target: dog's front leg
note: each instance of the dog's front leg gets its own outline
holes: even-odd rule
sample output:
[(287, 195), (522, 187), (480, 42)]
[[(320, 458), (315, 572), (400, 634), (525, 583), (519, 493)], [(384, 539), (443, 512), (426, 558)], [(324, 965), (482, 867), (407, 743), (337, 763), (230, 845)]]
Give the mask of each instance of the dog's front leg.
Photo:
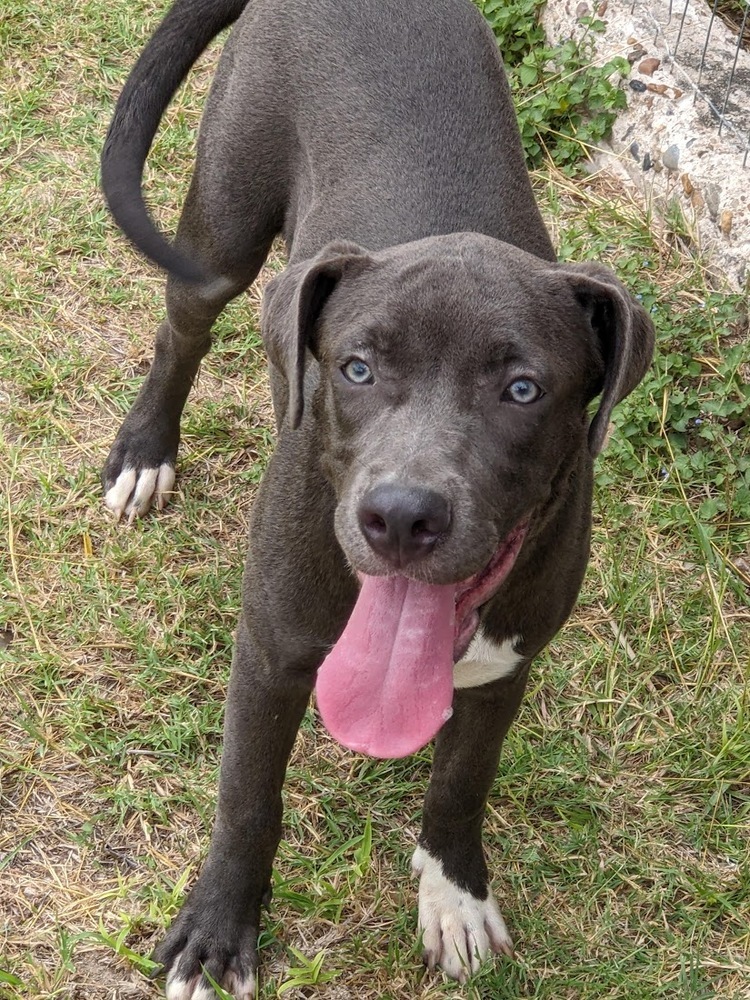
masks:
[(215, 993), (205, 973), (240, 1000), (247, 1000), (255, 994), (258, 961), (257, 946), (261, 905), (269, 897), (272, 862), (281, 836), (282, 812), (281, 791), (289, 756), (315, 677), (308, 671), (284, 670), (267, 662), (243, 619), (239, 627), (227, 701), (218, 808), (209, 854), (199, 880), (154, 956), (167, 973), (167, 1000), (215, 1000)]
[(462, 982), (478, 970), (481, 963), (491, 952), (513, 954), (513, 944), (491, 890), (481, 839), (486, 800), (496, 774), (501, 746), (521, 702), (528, 675), (528, 663), (513, 677), (474, 688), (459, 689), (455, 692), (452, 717), (441, 730), (436, 741), (432, 775), (425, 802), (422, 830), (412, 863), (414, 873), (419, 875), (419, 927), (422, 937), (425, 961), (431, 969), (439, 965), (449, 976)]

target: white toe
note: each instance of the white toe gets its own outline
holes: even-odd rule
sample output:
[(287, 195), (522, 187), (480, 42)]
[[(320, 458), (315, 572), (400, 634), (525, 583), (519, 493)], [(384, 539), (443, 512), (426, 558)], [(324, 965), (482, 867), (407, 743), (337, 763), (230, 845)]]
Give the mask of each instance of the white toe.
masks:
[(105, 496), (105, 503), (108, 508), (113, 511), (119, 521), (127, 505), (136, 483), (136, 471), (132, 468), (126, 468), (121, 471), (114, 484), (107, 492)]
[(227, 976), (227, 990), (232, 993), (236, 1000), (253, 1000), (256, 993), (256, 977), (246, 978), (241, 978), (232, 973)]
[[(212, 986), (205, 982), (202, 975), (194, 975), (188, 979), (180, 978), (179, 964), (183, 953), (180, 953), (175, 961), (172, 971), (168, 974), (165, 992), (167, 1000), (217, 1000), (217, 995)], [(228, 972), (222, 977), (222, 981), (219, 985), (228, 992), (232, 994), (235, 1000), (251, 1000), (255, 997), (257, 981), (255, 975), (249, 978), (239, 977), (235, 972)]]
[(156, 501), (158, 509), (161, 510), (166, 506), (173, 491), (175, 480), (175, 472), (174, 467), (164, 462), (158, 469), (158, 473), (155, 490)]
[(174, 466), (163, 462), (159, 467), (146, 468), (137, 473), (134, 468), (126, 468), (121, 471), (114, 484), (107, 492), (105, 498), (105, 505), (113, 511), (118, 520), (126, 513), (129, 523), (146, 514), (154, 502), (160, 511), (165, 507), (173, 490), (175, 479)]
[(213, 988), (209, 985), (201, 983), (195, 990), (192, 995), (191, 1000), (217, 1000), (217, 995)]
[(137, 517), (145, 515), (150, 508), (156, 485), (158, 473), (158, 468), (143, 469), (139, 475), (130, 501), (126, 510), (129, 516), (130, 523)]
[[(197, 1000), (197, 996), (194, 991), (199, 982), (199, 977), (195, 976), (188, 979), (178, 978), (174, 970), (168, 974), (165, 990), (166, 1000)], [(179, 969), (179, 964), (182, 953), (180, 953), (175, 962), (175, 969)], [(215, 995), (210, 999), (215, 1000)]]

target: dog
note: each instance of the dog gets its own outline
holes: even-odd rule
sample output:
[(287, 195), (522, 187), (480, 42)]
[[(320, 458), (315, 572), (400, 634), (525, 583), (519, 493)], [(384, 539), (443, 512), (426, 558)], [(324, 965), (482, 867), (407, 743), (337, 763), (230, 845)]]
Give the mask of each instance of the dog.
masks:
[[(521, 703), (531, 662), (573, 610), (589, 555), (593, 459), (602, 447), (613, 407), (636, 387), (650, 363), (655, 335), (649, 317), (609, 270), (595, 263), (559, 264), (532, 193), (502, 63), (490, 30), (469, 0), (298, 0), (177, 0), (141, 55), (119, 98), (102, 155), (102, 184), (113, 216), (138, 249), (167, 271), (166, 319), (158, 331), (152, 368), (117, 437), (102, 473), (108, 508), (130, 520), (166, 503), (173, 488), (181, 412), (219, 312), (252, 283), (279, 233), (286, 242), (289, 266), (266, 287), (261, 322), (278, 430), (278, 443), (255, 501), (226, 713), (217, 816), (203, 872), (155, 955), (166, 973), (169, 1000), (203, 1000), (214, 995), (211, 979), (244, 1000), (256, 992), (258, 928), (282, 827), (281, 790), (289, 755), (313, 688), (324, 724), (344, 746), (380, 757), (404, 757), (435, 739), (433, 767), (413, 867), (419, 881), (419, 926), (426, 963), (463, 982), (492, 952), (512, 955), (512, 941), (490, 888), (480, 831), (503, 740)], [(211, 39), (233, 22), (201, 123), (195, 169), (173, 246), (153, 226), (140, 191), (143, 166), (158, 123), (175, 90)]]

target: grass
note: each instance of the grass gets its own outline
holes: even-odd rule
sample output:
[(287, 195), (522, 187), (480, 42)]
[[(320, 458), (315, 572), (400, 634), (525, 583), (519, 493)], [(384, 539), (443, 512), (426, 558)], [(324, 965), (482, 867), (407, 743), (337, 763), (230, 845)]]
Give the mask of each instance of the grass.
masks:
[[(717, 292), (684, 219), (673, 213), (661, 224), (606, 180), (573, 181), (548, 170), (534, 176), (538, 193), (563, 258), (607, 260), (653, 310), (661, 344), (654, 372), (618, 414), (612, 445), (599, 464), (592, 561), (576, 614), (538, 662), (491, 799), (486, 834), (496, 891), (519, 948), (517, 962), (496, 961), (465, 989), (424, 974), (415, 937), (416, 893), (408, 872), (429, 765), (429, 750), (401, 763), (369, 761), (334, 746), (310, 713), (304, 722), (286, 785), (286, 834), (276, 862), (274, 902), (264, 930), (262, 997), (393, 998), (750, 998), (750, 739), (748, 733), (750, 534), (747, 427), (741, 420), (748, 382), (748, 320), (740, 297)], [(110, 224), (97, 190), (97, 158), (115, 94), (157, 15), (153, 2), (6, 0), (0, 32), (0, 83), (9, 112), (0, 135), (3, 299), (0, 315), (0, 672), (0, 998), (153, 1000), (148, 954), (200, 867), (212, 816), (221, 733), (221, 702), (229, 668), (248, 512), (272, 442), (268, 394), (257, 330), (258, 290), (226, 312), (186, 413), (176, 501), (167, 511), (128, 528), (114, 526), (102, 509), (97, 470), (148, 365), (163, 281), (133, 255)], [(149, 193), (162, 224), (173, 228), (214, 54), (206, 56), (170, 114), (151, 163)]]
[(747, 0), (719, 0), (715, 5), (717, 14), (737, 36), (742, 35), (742, 46), (746, 48), (750, 47), (750, 21), (747, 14), (748, 6)]

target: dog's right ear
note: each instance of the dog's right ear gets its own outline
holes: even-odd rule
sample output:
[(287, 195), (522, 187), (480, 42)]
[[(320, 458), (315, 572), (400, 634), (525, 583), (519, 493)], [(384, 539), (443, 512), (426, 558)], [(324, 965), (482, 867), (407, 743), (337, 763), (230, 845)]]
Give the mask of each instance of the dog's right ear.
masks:
[(265, 287), (261, 312), (261, 334), (269, 360), (283, 375), (288, 385), (289, 393), (287, 415), (291, 428), (297, 428), (301, 421), (304, 403), (303, 392), (306, 354), (316, 324), (326, 303), (339, 281), (347, 275), (360, 273), (371, 261), (367, 251), (352, 242), (336, 241), (327, 245), (313, 258), (290, 265)]

